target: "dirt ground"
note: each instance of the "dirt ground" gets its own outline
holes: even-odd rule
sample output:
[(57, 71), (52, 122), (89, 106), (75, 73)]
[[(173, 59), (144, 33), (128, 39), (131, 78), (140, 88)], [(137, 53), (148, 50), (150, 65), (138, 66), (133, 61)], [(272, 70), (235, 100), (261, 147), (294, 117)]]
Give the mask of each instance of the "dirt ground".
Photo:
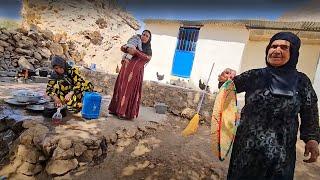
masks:
[[(97, 164), (91, 164), (88, 166), (81, 166), (75, 171), (66, 175), (62, 179), (151, 179), (225, 179), (227, 171), (229, 160), (222, 162), (215, 158), (211, 152), (210, 135), (210, 127), (206, 125), (201, 125), (196, 135), (187, 138), (181, 137), (181, 132), (187, 124), (189, 120), (168, 114), (160, 117), (152, 111), (153, 108), (141, 107), (141, 118), (146, 118), (151, 121), (155, 121), (158, 126), (140, 139), (127, 139), (123, 141), (121, 146), (115, 144), (108, 147), (108, 152), (106, 158), (101, 162)], [(317, 163), (311, 164), (307, 164), (303, 162), (304, 143), (298, 140), (297, 147), (297, 156), (295, 176), (297, 180), (319, 179), (320, 175), (320, 159)], [(13, 90), (23, 88), (34, 89), (35, 91), (44, 92), (45, 84), (28, 84), (6, 83), (1, 82), (0, 91), (0, 99), (8, 98)], [(121, 122), (122, 125), (135, 123), (136, 122), (121, 121), (111, 115), (107, 120), (117, 122)], [(36, 179), (46, 179), (47, 177), (40, 175)], [(138, 118), (136, 121), (142, 120)]]
[[(181, 118), (169, 116), (166, 123), (158, 129), (144, 138), (129, 145), (123, 152), (111, 151), (103, 163), (97, 166), (89, 168), (83, 175), (79, 176), (79, 179), (162, 179), (224, 179), (227, 171), (227, 161), (221, 163), (218, 159), (214, 158), (211, 152), (210, 137), (209, 138), (210, 130), (207, 126), (200, 127), (198, 135), (188, 138), (183, 138), (181, 135), (182, 128), (186, 126), (187, 121), (181, 121)], [(145, 154), (138, 156), (133, 156), (133, 152), (142, 144), (145, 145)]]

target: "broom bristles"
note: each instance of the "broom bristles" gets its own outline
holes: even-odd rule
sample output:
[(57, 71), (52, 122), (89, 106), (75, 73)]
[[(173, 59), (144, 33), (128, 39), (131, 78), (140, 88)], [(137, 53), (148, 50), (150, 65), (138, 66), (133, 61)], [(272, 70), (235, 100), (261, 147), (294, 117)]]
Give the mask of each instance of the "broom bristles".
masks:
[(198, 112), (197, 114), (195, 114), (193, 118), (190, 121), (186, 128), (182, 131), (182, 135), (184, 136), (188, 136), (193, 134), (196, 133), (197, 130), (199, 126), (198, 124), (200, 119)]

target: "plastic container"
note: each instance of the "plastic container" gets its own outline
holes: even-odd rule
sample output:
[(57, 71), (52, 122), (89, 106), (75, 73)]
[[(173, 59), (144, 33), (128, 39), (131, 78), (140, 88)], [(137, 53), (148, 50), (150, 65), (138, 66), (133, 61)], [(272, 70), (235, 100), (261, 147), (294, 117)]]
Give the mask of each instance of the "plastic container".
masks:
[(109, 116), (108, 109), (109, 105), (111, 101), (111, 99), (112, 97), (108, 95), (106, 96), (102, 96), (101, 106), (100, 113), (100, 117), (107, 117)]
[(84, 95), (82, 103), (82, 109), (81, 113), (83, 118), (88, 119), (96, 119), (99, 117), (101, 105), (101, 100), (102, 98), (100, 94), (96, 92), (85, 92)]

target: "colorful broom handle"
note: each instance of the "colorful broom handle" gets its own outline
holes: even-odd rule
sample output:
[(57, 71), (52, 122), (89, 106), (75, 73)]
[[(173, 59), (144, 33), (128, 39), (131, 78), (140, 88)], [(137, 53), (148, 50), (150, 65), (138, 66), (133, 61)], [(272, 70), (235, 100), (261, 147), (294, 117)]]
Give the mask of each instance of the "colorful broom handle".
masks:
[(205, 90), (202, 91), (202, 94), (200, 102), (198, 105), (197, 109), (197, 113), (201, 112), (200, 111), (201, 106), (204, 98), (205, 93), (207, 90), (209, 81), (214, 67), (215, 63), (213, 63), (212, 66), (211, 70), (209, 74), (209, 76), (205, 85)]

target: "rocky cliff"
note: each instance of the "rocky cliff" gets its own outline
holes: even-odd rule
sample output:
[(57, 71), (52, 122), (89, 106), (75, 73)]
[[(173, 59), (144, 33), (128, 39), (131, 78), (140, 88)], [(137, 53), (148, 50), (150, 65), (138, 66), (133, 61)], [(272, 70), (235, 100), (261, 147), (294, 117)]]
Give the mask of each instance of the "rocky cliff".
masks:
[(116, 0), (23, 0), (23, 7), (21, 12), (23, 19), (22, 25), (24, 29), (30, 30), (35, 29), (40, 29), (41, 31), (48, 30), (52, 31), (56, 38), (55, 41), (59, 44), (68, 44), (68, 42), (72, 42), (72, 47), (78, 51), (74, 54), (61, 54), (69, 58), (71, 58), (77, 61), (83, 60), (88, 65), (94, 62), (97, 66), (97, 69), (105, 72), (114, 73), (117, 65), (120, 63), (121, 53), (119, 50), (120, 46), (125, 43), (128, 38), (135, 33), (135, 31), (141, 27), (133, 17), (118, 6)]

